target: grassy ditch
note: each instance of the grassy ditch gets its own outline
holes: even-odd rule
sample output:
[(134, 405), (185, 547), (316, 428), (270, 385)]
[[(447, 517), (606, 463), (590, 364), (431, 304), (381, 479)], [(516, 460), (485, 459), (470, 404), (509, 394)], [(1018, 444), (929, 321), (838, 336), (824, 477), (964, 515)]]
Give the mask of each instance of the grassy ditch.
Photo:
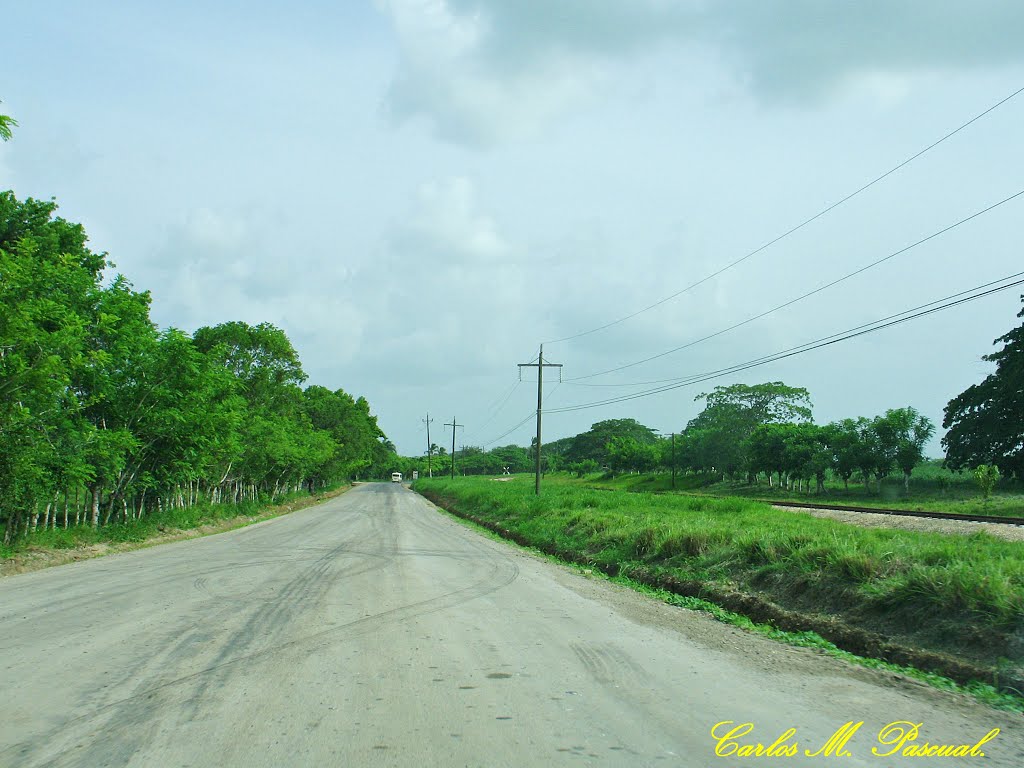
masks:
[(0, 545), (0, 576), (15, 574), (112, 553), (141, 548), (167, 542), (231, 530), (292, 512), (315, 504), (344, 492), (348, 485), (325, 490), (313, 495), (303, 492), (277, 498), (274, 502), (242, 502), (238, 504), (217, 504), (201, 503), (191, 507), (150, 512), (143, 519), (93, 528), (87, 525), (41, 530), (20, 538), (10, 546)]
[(774, 509), (745, 499), (601, 492), (566, 481), (548, 482), (540, 499), (532, 495), (532, 483), (521, 477), (505, 483), (475, 478), (418, 480), (414, 488), (442, 506), (470, 517), (514, 540), (570, 560), (677, 594), (711, 601), (735, 613), (793, 632), (814, 632), (848, 652), (940, 673), (962, 683), (981, 681), (1024, 692), (1024, 547), (983, 534), (948, 536), (889, 529), (864, 528)]

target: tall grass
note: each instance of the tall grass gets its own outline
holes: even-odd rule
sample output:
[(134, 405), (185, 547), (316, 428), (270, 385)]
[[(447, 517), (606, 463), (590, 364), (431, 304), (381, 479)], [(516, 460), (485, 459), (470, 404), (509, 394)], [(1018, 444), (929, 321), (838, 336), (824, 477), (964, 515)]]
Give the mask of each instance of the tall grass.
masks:
[(1024, 631), (1024, 546), (980, 533), (964, 537), (857, 526), (787, 512), (747, 499), (607, 492), (586, 488), (570, 481), (549, 481), (538, 499), (526, 479), (500, 483), (473, 478), (419, 480), (415, 488), (451, 501), (457, 508), (511, 529), (535, 545), (578, 554), (595, 565), (663, 569), (679, 578), (768, 592), (781, 600), (798, 596), (805, 603), (809, 598), (832, 609), (874, 616), (913, 634), (931, 629), (955, 632), (946, 638), (953, 645), (970, 642), (978, 631), (999, 630), (1007, 633)]

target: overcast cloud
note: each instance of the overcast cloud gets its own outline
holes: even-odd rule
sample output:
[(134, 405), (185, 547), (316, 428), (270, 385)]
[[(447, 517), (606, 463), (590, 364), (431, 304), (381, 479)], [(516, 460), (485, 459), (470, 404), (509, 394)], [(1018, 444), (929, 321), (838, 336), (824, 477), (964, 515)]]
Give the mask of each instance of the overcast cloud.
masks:
[[(536, 395), (529, 381), (517, 386), (517, 364), (536, 357), (538, 344), (600, 326), (654, 303), (755, 249), (905, 159), (1024, 85), (1024, 5), (1017, 2), (672, 2), (657, 0), (380, 0), (375, 3), (304, 3), (300, 11), (269, 3), (182, 3), (144, 10), (112, 2), (58, 3), (20, 5), (5, 12), (5, 66), (0, 78), (1, 107), (20, 121), (14, 140), (0, 146), (0, 185), (22, 196), (53, 197), (138, 288), (152, 290), (155, 321), (187, 329), (236, 319), (281, 325), (299, 348), (311, 382), (364, 395), (403, 454), (420, 453), (426, 443), (420, 419), (431, 410), (435, 443), (445, 440), (440, 424), (456, 415), (470, 444), (529, 442), (531, 423), (502, 436), (533, 409)], [(633, 390), (620, 385), (712, 370), (806, 341), (1020, 270), (1021, 198), (805, 301), (700, 344), (612, 375), (578, 378), (679, 347), (753, 316), (906, 246), (1024, 187), (1024, 94), (856, 198), (713, 280), (624, 323), (545, 348), (545, 355), (564, 364), (565, 383), (548, 385), (552, 409)], [(673, 393), (546, 418), (547, 438), (576, 434), (600, 419), (630, 416), (661, 430), (679, 429), (700, 410), (693, 396), (721, 382), (778, 380), (810, 389), (819, 422), (913, 404), (938, 423), (946, 401), (991, 370), (980, 358), (1017, 320), (1019, 289), (863, 339)]]

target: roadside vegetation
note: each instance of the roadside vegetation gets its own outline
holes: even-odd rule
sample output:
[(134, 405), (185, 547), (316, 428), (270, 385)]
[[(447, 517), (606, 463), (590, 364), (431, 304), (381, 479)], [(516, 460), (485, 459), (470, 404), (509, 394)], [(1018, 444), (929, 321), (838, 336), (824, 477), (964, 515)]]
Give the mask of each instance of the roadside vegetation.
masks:
[(229, 321), (188, 334), (173, 328), (159, 330), (150, 318), (150, 293), (137, 291), (124, 276), (103, 277), (112, 266), (105, 254), (90, 251), (83, 226), (58, 218), (54, 201), (18, 200), (12, 192), (0, 192), (0, 541), (7, 552), (42, 541), (62, 546), (94, 536), (133, 536), (205, 516), (230, 517), (247, 507), (278, 500), (303, 489), (309, 492), (352, 478), (380, 476), (393, 470), (394, 446), (384, 437), (366, 399), (316, 385), (303, 387), (306, 378), (298, 354), (283, 330), (271, 325)]
[(33, 535), (18, 538), (10, 545), (0, 545), (0, 577), (112, 553), (131, 550), (191, 537), (223, 532), (280, 516), (317, 503), (341, 493), (350, 486), (341, 485), (322, 489), (314, 494), (302, 491), (279, 496), (276, 500), (248, 501), (232, 505), (202, 503), (195, 506), (158, 511), (146, 518), (94, 528), (86, 524), (70, 527), (39, 530)]
[(419, 480), (414, 488), (441, 505), (502, 529), (513, 539), (579, 563), (688, 596), (704, 598), (759, 621), (796, 625), (814, 631), (853, 652), (939, 671), (962, 681), (977, 679), (1021, 689), (1024, 672), (1019, 638), (1024, 630), (1024, 552), (1019, 544), (981, 534), (959, 537), (886, 529), (870, 529), (786, 512), (746, 499), (602, 492), (566, 479), (550, 478), (541, 497), (536, 497), (527, 476), (503, 482), (477, 478)]

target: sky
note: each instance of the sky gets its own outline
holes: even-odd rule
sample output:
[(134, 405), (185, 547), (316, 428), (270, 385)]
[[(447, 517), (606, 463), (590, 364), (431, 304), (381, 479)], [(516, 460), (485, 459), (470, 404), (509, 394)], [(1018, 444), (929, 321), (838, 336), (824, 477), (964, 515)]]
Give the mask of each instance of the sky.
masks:
[[(994, 370), (983, 359), (994, 339), (1019, 324), (1021, 286), (891, 328), (766, 365), (618, 403), (591, 404), (653, 387), (640, 384), (713, 372), (870, 322), (1023, 270), (1024, 196), (1001, 202), (1024, 189), (1024, 93), (1002, 101), (1024, 86), (1024, 3), (975, 0), (669, 2), (665, 0), (398, 0), (280, 3), (182, 0), (173, 4), (56, 1), (12, 4), (3, 11), (0, 111), (18, 120), (13, 140), (0, 145), (0, 189), (59, 202), (61, 216), (84, 224), (91, 240), (139, 290), (151, 290), (154, 322), (187, 330), (229, 321), (270, 322), (284, 329), (300, 354), (309, 382), (367, 397), (383, 429), (404, 456), (424, 453), (428, 411), (433, 442), (451, 447), (450, 420), (460, 423), (457, 445), (528, 445), (535, 428), (536, 369), (518, 369), (539, 355), (564, 367), (545, 371), (544, 441), (577, 434), (604, 419), (633, 418), (663, 433), (679, 430), (702, 409), (696, 397), (718, 385), (775, 381), (809, 389), (817, 423), (913, 406), (939, 426), (928, 453), (940, 456), (942, 409), (950, 399)], [(918, 157), (789, 235), (792, 230), (1000, 102), (1004, 103)], [(732, 330), (742, 323), (882, 259), (880, 264)]]

